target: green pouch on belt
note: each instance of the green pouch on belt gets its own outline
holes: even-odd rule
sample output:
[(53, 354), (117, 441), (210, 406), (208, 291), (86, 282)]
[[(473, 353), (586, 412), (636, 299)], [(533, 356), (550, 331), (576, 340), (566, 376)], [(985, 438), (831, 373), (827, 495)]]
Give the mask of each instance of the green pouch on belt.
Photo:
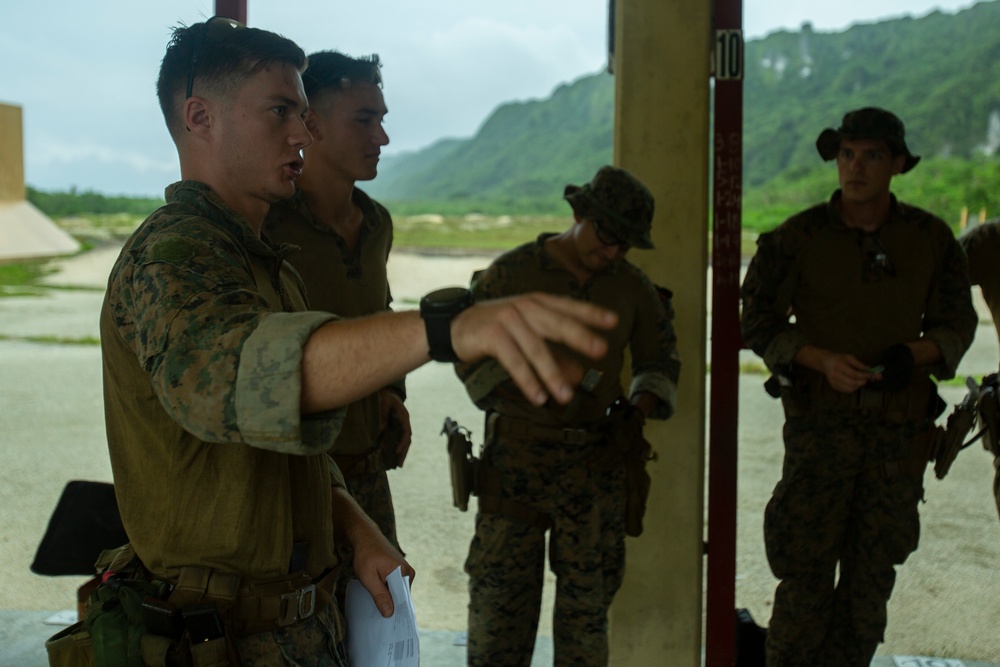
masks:
[(66, 628), (49, 638), (45, 643), (46, 650), (50, 667), (93, 667), (94, 661), (91, 637), (81, 621)]

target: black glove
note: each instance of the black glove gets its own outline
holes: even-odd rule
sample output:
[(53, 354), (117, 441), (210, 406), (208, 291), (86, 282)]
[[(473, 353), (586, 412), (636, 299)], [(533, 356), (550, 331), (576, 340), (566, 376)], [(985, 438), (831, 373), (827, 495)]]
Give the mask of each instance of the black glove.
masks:
[(906, 388), (911, 383), (915, 366), (915, 359), (912, 351), (909, 346), (903, 343), (899, 343), (892, 346), (885, 351), (880, 362), (883, 367), (882, 379), (878, 386), (884, 391), (895, 392)]

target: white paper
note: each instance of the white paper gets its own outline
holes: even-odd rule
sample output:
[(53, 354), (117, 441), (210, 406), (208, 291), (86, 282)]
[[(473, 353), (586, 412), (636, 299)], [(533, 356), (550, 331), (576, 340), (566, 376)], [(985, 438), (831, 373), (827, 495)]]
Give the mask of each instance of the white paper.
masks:
[(408, 578), (401, 575), (401, 568), (397, 568), (385, 579), (393, 599), (394, 613), (390, 618), (382, 618), (371, 595), (358, 580), (350, 580), (346, 595), (347, 646), (349, 667), (419, 667), (419, 640)]
[(965, 667), (965, 663), (961, 660), (936, 658), (915, 656), (892, 656), (893, 663), (897, 667)]

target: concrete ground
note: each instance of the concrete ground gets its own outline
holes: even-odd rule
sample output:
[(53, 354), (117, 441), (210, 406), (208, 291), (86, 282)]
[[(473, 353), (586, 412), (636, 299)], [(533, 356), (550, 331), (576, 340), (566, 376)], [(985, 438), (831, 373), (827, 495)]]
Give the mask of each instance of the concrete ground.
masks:
[[(49, 282), (74, 289), (53, 289), (37, 296), (0, 299), (0, 452), (5, 461), (0, 488), (0, 562), (6, 585), (0, 588), (0, 667), (32, 667), (46, 665), (43, 640), (61, 628), (44, 623), (56, 612), (72, 608), (81, 577), (40, 577), (27, 570), (64, 484), (71, 479), (111, 481), (104, 434), (99, 348), (91, 342), (98, 337), (97, 318), (107, 271), (118, 251), (98, 249), (68, 260)], [(995, 620), (1000, 617), (1000, 580), (995, 574), (1000, 558), (1000, 527), (988, 493), (992, 469), (988, 456), (977, 446), (960, 457), (948, 479), (941, 483), (928, 474), (928, 502), (922, 509), (925, 530), (920, 549), (902, 569), (890, 610), (890, 629), (873, 665), (880, 667), (984, 667), (1000, 663), (1000, 647)], [(414, 444), (404, 469), (391, 473), (402, 544), (418, 573), (413, 590), (424, 665), (447, 667), (464, 664), (466, 578), (461, 569), (475, 517), (452, 508), (441, 424), (446, 414), (471, 428), (477, 443), (481, 437), (481, 414), (468, 400), (448, 366), (428, 365), (410, 375), (408, 403), (413, 417)], [(759, 533), (761, 511), (780, 470), (780, 408), (760, 390), (761, 376), (746, 375), (741, 378), (740, 468), (737, 606), (748, 607), (761, 624), (766, 624), (775, 583), (767, 568)], [(415, 307), (418, 297), (435, 286), (467, 284), (472, 271), (488, 263), (489, 257), (438, 257), (396, 253), (389, 264), (399, 308)], [(997, 368), (997, 341), (987, 316), (959, 373), (979, 376)], [(548, 574), (534, 666), (551, 664), (551, 578)], [(953, 404), (963, 396), (960, 388), (946, 387), (946, 399)]]

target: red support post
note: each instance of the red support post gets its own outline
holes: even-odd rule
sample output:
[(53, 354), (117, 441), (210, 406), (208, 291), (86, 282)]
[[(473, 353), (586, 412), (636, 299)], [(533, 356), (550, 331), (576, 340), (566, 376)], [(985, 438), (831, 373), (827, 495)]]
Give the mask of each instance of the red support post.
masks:
[(233, 19), (247, 25), (247, 0), (215, 0), (215, 15)]
[(741, 255), (741, 237), (743, 86), (744, 45), (742, 28), (743, 12), (741, 0), (715, 0), (714, 72), (714, 119), (711, 372), (710, 400), (708, 530), (705, 662), (706, 667), (732, 667), (736, 660), (735, 588), (736, 564), (737, 456), (739, 379), (739, 352), (743, 345), (739, 330), (739, 298)]

